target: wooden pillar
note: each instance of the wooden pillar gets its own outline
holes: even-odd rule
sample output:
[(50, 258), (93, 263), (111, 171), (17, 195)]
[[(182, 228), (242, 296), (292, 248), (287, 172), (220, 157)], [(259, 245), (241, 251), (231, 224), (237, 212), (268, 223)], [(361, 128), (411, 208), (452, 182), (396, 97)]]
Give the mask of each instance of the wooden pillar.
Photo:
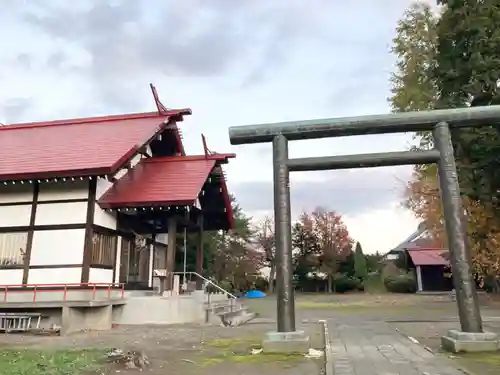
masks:
[[(203, 263), (204, 259), (203, 236), (204, 232), (203, 225), (203, 217), (201, 213), (198, 222), (198, 232), (196, 244), (196, 251), (197, 249), (196, 258), (196, 273), (199, 275), (203, 275)], [(204, 280), (198, 276), (196, 279), (196, 290), (203, 290), (203, 284)]]
[(149, 282), (151, 286), (154, 286), (154, 274), (156, 258), (156, 242), (157, 232), (156, 223), (156, 219), (154, 219), (153, 222), (152, 244), (151, 259), (152, 266), (150, 268), (150, 280)]
[(176, 218), (173, 216), (168, 219), (168, 230), (167, 245), (166, 268), (166, 290), (170, 292), (173, 288), (173, 273), (175, 270), (175, 261), (176, 247), (177, 223)]
[(144, 245), (141, 248), (139, 253), (138, 266), (138, 281), (144, 286), (149, 286), (149, 277), (150, 255), (150, 246), (146, 238)]
[(416, 270), (417, 284), (417, 290), (418, 292), (422, 292), (423, 290), (423, 283), (421, 270), (421, 266), (416, 266)]
[(93, 228), (96, 200), (97, 178), (93, 178), (89, 177), (89, 191), (87, 207), (85, 234), (84, 245), (83, 260), (81, 278), (81, 283), (86, 285), (89, 281), (90, 273), (90, 267), (92, 262), (93, 242)]
[(39, 193), (40, 184), (38, 182), (34, 182), (33, 187), (33, 196), (29, 226), (25, 251), (24, 255), (23, 272), (23, 276), (22, 281), (23, 285), (29, 284), (28, 283), (29, 268), (30, 262), (33, 242), (35, 221), (37, 208)]

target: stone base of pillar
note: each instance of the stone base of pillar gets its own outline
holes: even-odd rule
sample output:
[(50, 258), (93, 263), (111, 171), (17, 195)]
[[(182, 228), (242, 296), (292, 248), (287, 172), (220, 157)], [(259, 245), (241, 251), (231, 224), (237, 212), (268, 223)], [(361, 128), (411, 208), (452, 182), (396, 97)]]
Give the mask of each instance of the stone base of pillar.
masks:
[(477, 352), (498, 351), (500, 348), (500, 344), (498, 335), (492, 332), (484, 332), (480, 333), (464, 332), (456, 330), (450, 330), (447, 336), (443, 336), (441, 339), (441, 344), (443, 349), (449, 352), (455, 353), (464, 352)]
[(303, 331), (297, 331), (293, 332), (268, 332), (265, 337), (262, 343), (263, 353), (307, 353), (310, 347), (310, 337)]

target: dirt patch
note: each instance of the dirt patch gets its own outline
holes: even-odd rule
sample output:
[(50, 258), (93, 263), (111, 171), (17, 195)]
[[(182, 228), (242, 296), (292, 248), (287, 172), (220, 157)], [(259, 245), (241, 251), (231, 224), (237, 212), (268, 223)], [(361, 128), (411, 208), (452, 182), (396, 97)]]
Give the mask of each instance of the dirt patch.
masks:
[[(31, 350), (44, 350), (93, 349), (103, 351), (113, 348), (118, 348), (124, 351), (139, 351), (146, 354), (150, 363), (146, 372), (152, 375), (164, 375), (167, 370), (169, 374), (195, 375), (200, 374), (208, 375), (224, 373), (253, 375), (280, 374), (319, 374), (323, 368), (323, 360), (308, 359), (301, 355), (280, 355), (252, 354), (252, 349), (258, 348), (265, 332), (275, 330), (275, 324), (262, 324), (255, 323), (237, 327), (201, 326), (197, 325), (167, 326), (125, 326), (105, 332), (87, 332), (64, 337), (47, 337), (20, 335), (0, 335), (0, 346), (15, 350), (19, 348), (27, 348)], [(311, 336), (312, 346), (317, 349), (323, 349), (322, 327), (318, 324), (305, 324), (299, 328), (307, 331)], [(113, 368), (103, 369), (103, 374), (115, 374), (117, 369), (122, 374), (137, 374), (137, 369), (129, 370), (114, 364)], [(64, 372), (54, 374), (65, 374)]]

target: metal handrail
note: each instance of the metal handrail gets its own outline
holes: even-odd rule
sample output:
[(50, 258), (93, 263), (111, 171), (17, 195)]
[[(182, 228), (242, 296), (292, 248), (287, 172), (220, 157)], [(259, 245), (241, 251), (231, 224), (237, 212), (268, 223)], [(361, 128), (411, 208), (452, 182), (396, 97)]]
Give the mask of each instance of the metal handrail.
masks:
[(234, 295), (218, 285), (213, 281), (195, 272), (189, 271), (191, 272), (174, 272), (174, 274), (179, 275), (193, 275), (203, 280), (207, 283), (213, 286), (228, 296), (234, 299), (237, 299), (237, 296)]

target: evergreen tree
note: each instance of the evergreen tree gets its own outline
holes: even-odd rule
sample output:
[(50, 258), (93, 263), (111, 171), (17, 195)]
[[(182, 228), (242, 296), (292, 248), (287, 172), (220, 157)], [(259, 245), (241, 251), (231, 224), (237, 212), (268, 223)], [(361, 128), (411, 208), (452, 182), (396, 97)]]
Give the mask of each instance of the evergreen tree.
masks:
[(367, 269), (368, 273), (376, 272), (380, 271), (381, 267), (381, 263), (383, 256), (378, 251), (374, 254), (366, 254), (365, 257), (367, 265)]
[[(440, 0), (439, 3), (445, 7), (437, 27), (438, 35), (437, 58), (435, 69), (435, 78), (439, 91), (439, 106), (445, 108), (464, 107), (470, 105), (488, 105), (493, 101), (498, 101), (498, 84), (500, 77), (500, 8), (499, 0), (472, 0), (468, 1)], [(497, 127), (483, 127), (478, 129), (458, 129), (452, 131), (452, 135), (460, 181), (463, 193), (475, 200), (492, 207), (500, 219), (498, 207), (500, 180), (499, 168), (500, 138)]]
[(354, 256), (354, 263), (355, 275), (358, 279), (362, 280), (366, 279), (368, 273), (366, 260), (360, 243), (358, 241), (356, 244)]
[(339, 273), (347, 277), (351, 278), (355, 277), (355, 254), (352, 250), (351, 253), (344, 259), (346, 260), (341, 261), (339, 265)]
[[(468, 1), (440, 0), (445, 9), (438, 23), (438, 47), (435, 77), (440, 95), (439, 106), (447, 108), (490, 105), (499, 102), (500, 58), (500, 2), (496, 0), (472, 0)], [(474, 221), (469, 214), (469, 226), (473, 225), (475, 229), (471, 236), (471, 240), (476, 246), (474, 252), (476, 271), (485, 274), (498, 274), (498, 242), (491, 240), (500, 238), (500, 175), (498, 171), (500, 167), (500, 134), (498, 125), (479, 128), (457, 129), (452, 130), (452, 141), (454, 146), (461, 191), (473, 203), (483, 208), (483, 216)]]
[[(250, 225), (251, 218), (246, 215), (239, 206), (236, 200), (232, 195), (231, 200), (235, 224), (235, 229), (228, 232), (218, 231), (208, 231), (204, 233), (203, 243), (204, 257), (204, 277), (211, 277), (223, 287), (232, 291), (236, 289), (245, 289), (250, 287), (251, 280), (257, 276), (262, 265), (261, 254), (253, 249), (252, 244), (254, 233)], [(188, 232), (186, 244), (187, 272), (196, 271), (196, 252), (197, 234)], [(184, 246), (184, 233), (178, 233), (177, 238), (176, 271), (183, 271)]]

